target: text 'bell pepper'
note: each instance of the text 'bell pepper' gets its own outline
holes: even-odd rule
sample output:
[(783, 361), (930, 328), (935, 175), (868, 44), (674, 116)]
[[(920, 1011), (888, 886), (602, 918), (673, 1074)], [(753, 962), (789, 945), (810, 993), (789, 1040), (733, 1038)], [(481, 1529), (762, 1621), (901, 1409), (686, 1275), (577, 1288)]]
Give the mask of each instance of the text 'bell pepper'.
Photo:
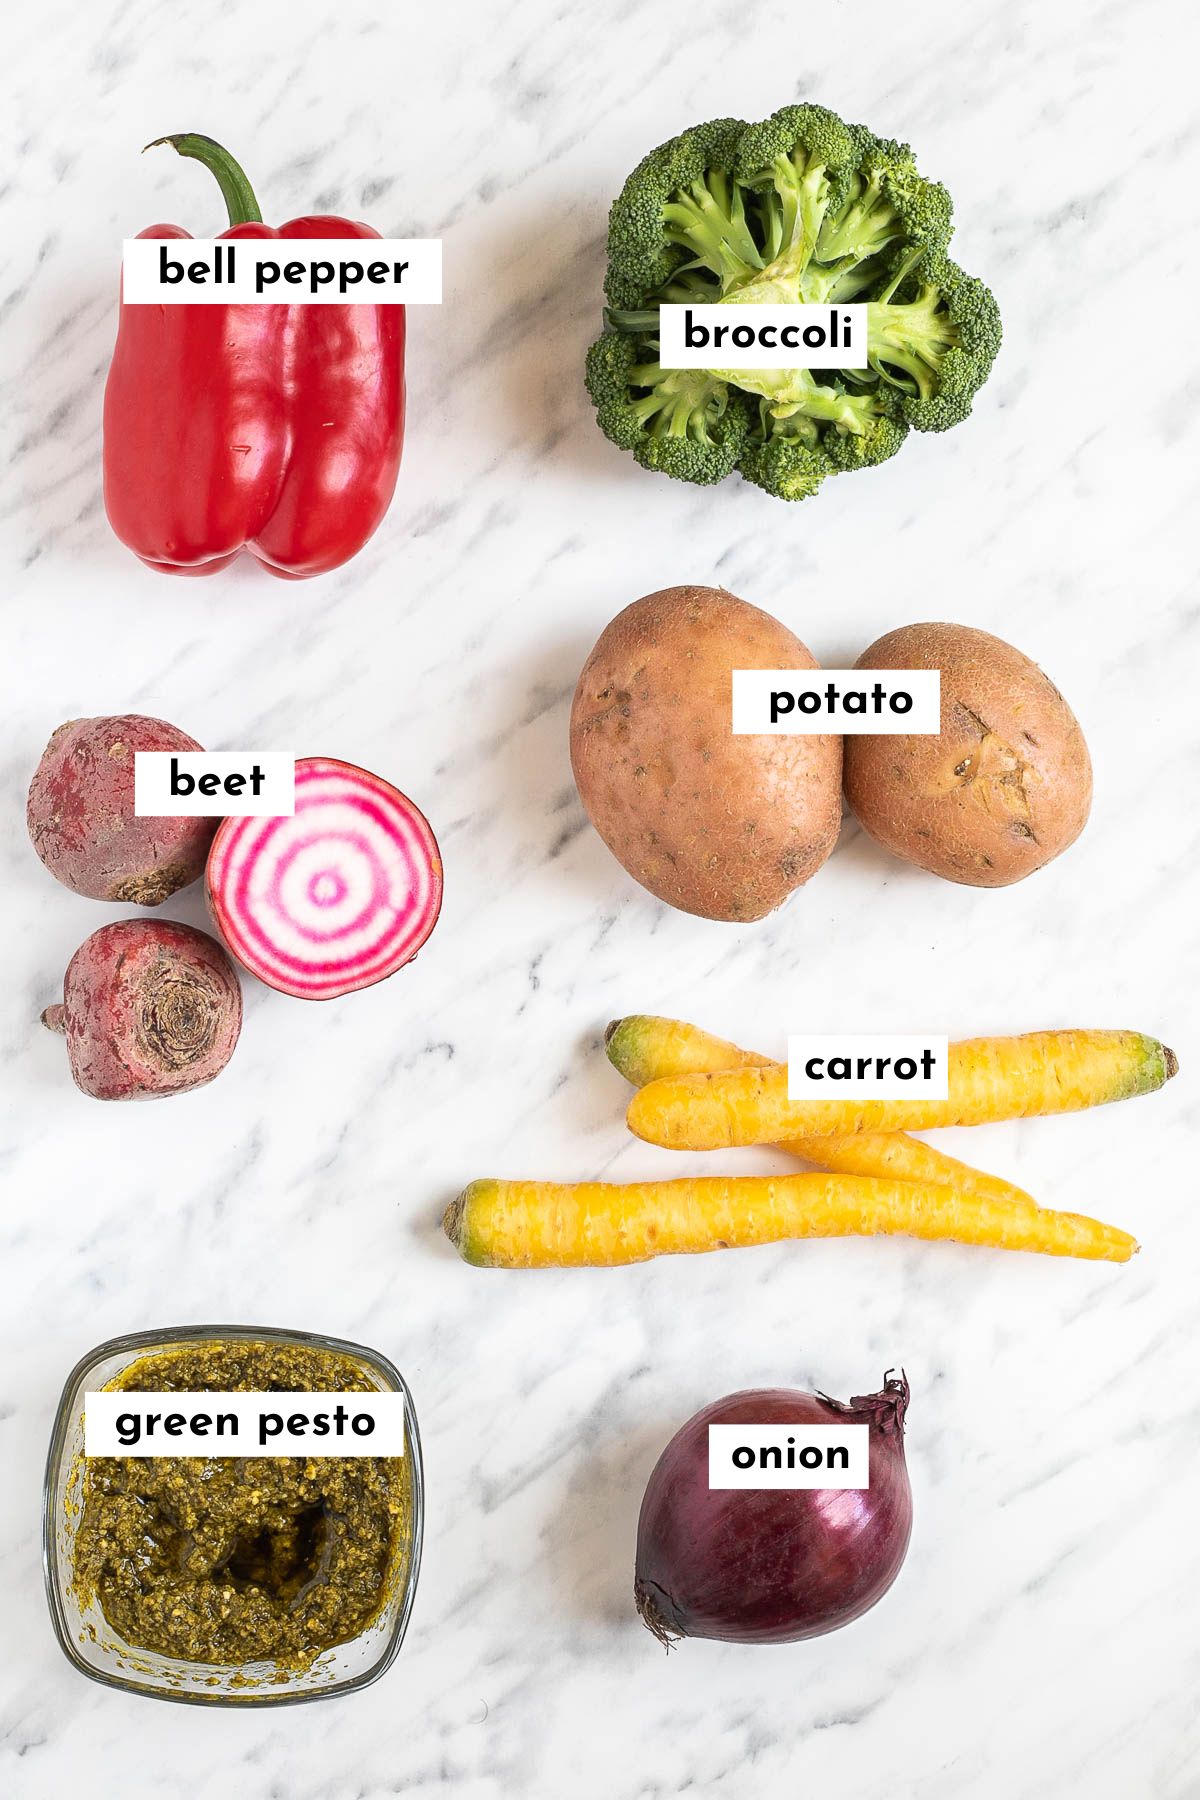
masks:
[[(394, 492), (403, 442), (405, 315), (401, 303), (308, 305), (280, 301), (262, 304), (124, 304), (104, 401), (104, 498), (116, 536), (152, 568), (178, 574), (210, 574), (228, 565), (244, 548), (275, 575), (299, 578), (331, 571), (357, 553), (380, 524)], [(369, 226), (326, 214), (296, 218), (275, 230), (263, 224), (254, 194), (238, 164), (211, 138), (187, 134), (157, 140), (202, 163), (216, 176), (229, 210), (228, 239), (361, 239), (379, 236)], [(156, 225), (138, 235), (148, 239), (187, 239), (192, 235), (174, 225)]]

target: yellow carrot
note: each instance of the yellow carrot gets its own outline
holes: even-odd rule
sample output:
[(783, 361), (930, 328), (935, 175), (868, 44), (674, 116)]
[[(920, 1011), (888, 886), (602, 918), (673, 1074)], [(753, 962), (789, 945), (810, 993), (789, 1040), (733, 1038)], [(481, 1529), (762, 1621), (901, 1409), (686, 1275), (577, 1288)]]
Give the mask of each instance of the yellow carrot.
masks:
[[(819, 1167), (837, 1172), (953, 1186), (964, 1192), (1019, 1206), (1035, 1207), (1034, 1198), (1014, 1184), (978, 1170), (903, 1132), (863, 1132), (838, 1135), (802, 1137), (781, 1143), (779, 1148)], [(654, 1015), (630, 1015), (609, 1025), (605, 1038), (606, 1051), (614, 1066), (637, 1087), (670, 1076), (717, 1073), (740, 1067), (773, 1067), (773, 1060), (742, 1049), (691, 1024)]]
[(967, 1040), (949, 1046), (949, 1099), (788, 1101), (786, 1067), (737, 1069), (717, 1074), (697, 1074), (654, 1081), (634, 1094), (626, 1116), (631, 1130), (642, 1139), (670, 1148), (699, 1150), (779, 1141), (800, 1136), (929, 1129), (1078, 1110), (1156, 1090), (1177, 1071), (1174, 1053), (1153, 1038), (1132, 1032), (1075, 1030)]
[(466, 1261), (481, 1266), (519, 1268), (620, 1265), (662, 1255), (753, 1245), (793, 1238), (893, 1234), (1119, 1262), (1128, 1260), (1138, 1247), (1130, 1235), (1087, 1217), (1033, 1208), (1016, 1208), (941, 1186), (820, 1173), (779, 1177), (715, 1177), (623, 1184), (482, 1180), (471, 1183), (448, 1208), (443, 1229)]

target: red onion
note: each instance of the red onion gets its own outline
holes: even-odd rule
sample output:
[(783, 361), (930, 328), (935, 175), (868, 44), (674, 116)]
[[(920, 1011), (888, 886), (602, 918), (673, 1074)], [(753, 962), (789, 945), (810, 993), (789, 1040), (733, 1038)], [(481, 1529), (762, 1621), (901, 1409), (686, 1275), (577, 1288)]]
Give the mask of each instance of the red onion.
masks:
[[(872, 1607), (892, 1585), (905, 1557), (911, 1530), (912, 1500), (903, 1447), (903, 1427), (910, 1394), (907, 1379), (888, 1375), (881, 1393), (853, 1398), (848, 1404), (788, 1389), (749, 1390), (728, 1396), (699, 1411), (670, 1441), (651, 1475), (640, 1512), (634, 1593), (640, 1617), (664, 1645), (679, 1637), (701, 1637), (741, 1643), (782, 1643), (817, 1636), (849, 1623)], [(708, 1426), (736, 1424), (868, 1424), (868, 1489), (709, 1489)]]
[(327, 758), (298, 758), (296, 763), (295, 814), (288, 817), (224, 819), (216, 835), (207, 865), (208, 900), (220, 932), (233, 954), (268, 986), (303, 999), (330, 999), (379, 982), (413, 959), (437, 922), (442, 896), (442, 864), (434, 834), (420, 810), (394, 786), (357, 766)]

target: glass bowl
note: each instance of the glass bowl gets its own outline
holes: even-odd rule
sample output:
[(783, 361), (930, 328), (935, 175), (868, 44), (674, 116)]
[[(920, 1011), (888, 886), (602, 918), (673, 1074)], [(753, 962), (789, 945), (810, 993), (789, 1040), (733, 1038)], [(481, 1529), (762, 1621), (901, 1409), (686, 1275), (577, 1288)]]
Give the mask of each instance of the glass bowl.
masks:
[[(418, 1580), (423, 1530), (423, 1474), (418, 1426), (411, 1395), (399, 1371), (377, 1352), (341, 1339), (274, 1328), (191, 1326), (129, 1334), (99, 1345), (79, 1362), (65, 1383), (52, 1434), (43, 1497), (43, 1552), (48, 1603), (59, 1644), (70, 1662), (85, 1675), (106, 1685), (156, 1698), (195, 1704), (254, 1706), (290, 1704), (357, 1691), (379, 1678), (395, 1660), (406, 1631)], [(404, 1397), (405, 1457), (410, 1487), (409, 1522), (386, 1604), (376, 1619), (358, 1636), (323, 1653), (307, 1670), (281, 1672), (271, 1663), (229, 1665), (185, 1661), (128, 1645), (113, 1629), (94, 1600), (83, 1610), (73, 1588), (74, 1541), (79, 1519), (84, 1458), (83, 1412), (85, 1391), (104, 1388), (133, 1363), (160, 1351), (216, 1341), (295, 1345), (331, 1352), (353, 1361), (376, 1391), (401, 1393)]]

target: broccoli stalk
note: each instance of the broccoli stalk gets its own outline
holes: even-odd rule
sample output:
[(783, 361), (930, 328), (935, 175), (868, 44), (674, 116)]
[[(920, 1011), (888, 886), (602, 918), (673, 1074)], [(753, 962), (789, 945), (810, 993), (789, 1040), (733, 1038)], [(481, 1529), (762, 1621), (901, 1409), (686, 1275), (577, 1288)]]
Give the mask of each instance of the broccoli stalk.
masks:
[(639, 422), (655, 436), (686, 437), (704, 445), (713, 441), (713, 428), (725, 410), (727, 395), (722, 384), (703, 371), (664, 371), (656, 364), (630, 367), (629, 380), (631, 388), (645, 388), (643, 395), (632, 402), (632, 409)]
[[(840, 386), (819, 382), (810, 370), (795, 368), (773, 369), (712, 370), (716, 380), (758, 395), (766, 402), (772, 420), (782, 420), (801, 416), (815, 423), (827, 423), (840, 431), (862, 436), (872, 431), (878, 417), (878, 409), (872, 396), (851, 394)], [(688, 371), (694, 375), (707, 373), (703, 371)]]
[(924, 253), (920, 248), (905, 255), (881, 294), (867, 305), (869, 366), (879, 378), (928, 400), (937, 390), (940, 369), (948, 351), (960, 344), (959, 330), (936, 281), (922, 280), (915, 299), (901, 304), (893, 298), (912, 270), (921, 262)]
[[(919, 177), (908, 147), (877, 138), (820, 107), (787, 107), (758, 126), (725, 119), (685, 132), (643, 160), (614, 205), (610, 222), (606, 332), (589, 353), (588, 383), (603, 431), (646, 465), (691, 481), (714, 482), (734, 469), (783, 498), (805, 497), (826, 475), (884, 460), (898, 450), (908, 429), (943, 430), (965, 417), (999, 347), (999, 318), (990, 292), (947, 260), (951, 205), (944, 189)], [(658, 306), (664, 302), (821, 304), (853, 301), (868, 305), (868, 368), (858, 371), (712, 369), (664, 372), (658, 364)]]
[(753, 271), (762, 267), (762, 259), (746, 218), (744, 190), (721, 171), (714, 170), (692, 183), (686, 191), (668, 201), (662, 208), (663, 233), (668, 242), (688, 252), (688, 267), (702, 267), (711, 271), (720, 282), (722, 295)]

